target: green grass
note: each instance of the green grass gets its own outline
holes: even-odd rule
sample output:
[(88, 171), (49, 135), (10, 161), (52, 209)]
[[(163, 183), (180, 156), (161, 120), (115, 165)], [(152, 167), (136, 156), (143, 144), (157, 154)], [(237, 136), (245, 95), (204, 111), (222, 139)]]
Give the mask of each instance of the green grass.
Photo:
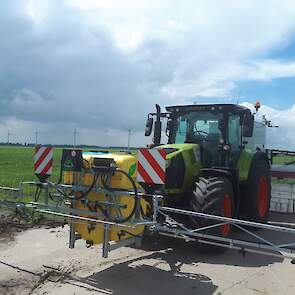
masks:
[[(38, 179), (34, 173), (34, 147), (0, 147), (0, 186), (2, 186), (18, 188), (21, 181), (38, 181)], [(17, 199), (12, 195), (6, 192), (0, 191), (0, 199), (7, 200), (27, 202), (32, 201), (36, 190), (36, 188), (32, 186), (26, 186), (24, 192), (24, 198)], [(58, 180), (60, 169), (60, 162), (62, 149), (54, 149), (53, 175), (48, 179), (53, 182)], [(30, 223), (37, 223), (45, 217), (39, 213), (35, 213), (30, 209), (26, 209), (21, 215), (23, 219), (25, 211), (29, 218), (27, 221)], [(52, 220), (56, 222), (58, 218), (45, 215), (46, 219)], [(16, 214), (16, 210), (12, 210), (12, 214)], [(41, 200), (44, 197), (42, 193)]]
[[(281, 165), (285, 165), (294, 161), (295, 161), (295, 156), (278, 156), (273, 158), (273, 164)], [(273, 183), (280, 184), (295, 184), (295, 179), (275, 179), (274, 178)], [(294, 164), (291, 165), (295, 165), (295, 162)]]
[[(295, 156), (276, 156), (278, 157), (274, 157), (273, 162), (273, 164), (281, 165), (285, 165), (294, 161), (295, 161)], [(295, 165), (295, 163), (293, 164), (291, 165)]]
[[(0, 186), (18, 187), (20, 181), (25, 181), (38, 180), (34, 173), (33, 169), (34, 163), (34, 148), (30, 147), (0, 147)], [(62, 149), (55, 149), (54, 152), (53, 175), (50, 178), (51, 181), (56, 181), (58, 177), (60, 168), (60, 161)]]

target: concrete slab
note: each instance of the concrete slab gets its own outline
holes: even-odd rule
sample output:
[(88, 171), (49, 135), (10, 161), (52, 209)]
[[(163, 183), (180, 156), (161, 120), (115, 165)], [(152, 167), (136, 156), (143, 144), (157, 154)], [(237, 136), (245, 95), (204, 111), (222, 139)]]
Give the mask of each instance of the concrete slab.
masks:
[[(101, 258), (101, 247), (86, 248), (83, 241), (78, 241), (74, 250), (67, 249), (68, 237), (68, 227), (48, 229), (44, 228), (28, 230), (16, 235), (14, 241), (0, 244), (0, 294), (52, 294), (56, 295), (79, 294), (118, 294), (122, 295), (141, 294), (145, 295), (156, 294), (224, 294), (228, 295), (245, 294), (295, 294), (295, 265), (291, 265), (290, 260), (252, 254), (248, 254), (245, 258), (236, 251), (229, 250), (219, 256), (198, 253), (194, 244), (162, 237), (156, 244), (155, 241), (145, 241), (141, 249), (129, 248), (122, 248), (111, 252), (110, 257), (106, 259)], [(284, 222), (280, 218), (278, 222)]]

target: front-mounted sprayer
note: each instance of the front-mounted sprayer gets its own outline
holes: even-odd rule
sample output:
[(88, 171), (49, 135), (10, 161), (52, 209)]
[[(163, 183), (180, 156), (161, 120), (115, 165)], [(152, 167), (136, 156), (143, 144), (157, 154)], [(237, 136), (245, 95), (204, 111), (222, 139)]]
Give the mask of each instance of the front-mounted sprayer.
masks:
[(30, 200), (27, 194), (24, 202), (24, 192), (14, 188), (0, 187), (0, 191), (14, 193), (14, 199), (0, 200), (0, 206), (16, 207), (24, 212), (28, 209), (44, 214), (58, 216), (67, 220), (70, 226), (69, 247), (74, 248), (76, 239), (85, 239), (87, 246), (102, 244), (103, 248), (103, 257), (107, 257), (110, 250), (118, 248), (120, 245), (127, 246), (135, 243), (139, 245), (145, 226), (155, 225), (156, 217), (149, 214), (155, 196), (144, 193), (140, 185), (146, 184), (151, 187), (157, 187), (160, 191), (165, 182), (166, 151), (162, 150), (154, 150), (142, 149), (138, 151), (138, 155), (123, 151), (114, 153), (103, 151), (84, 152), (80, 150), (72, 150), (66, 149), (62, 150), (60, 176), (57, 183), (52, 182), (48, 179), (52, 172), (53, 149), (49, 147), (38, 147), (35, 151), (35, 172), (40, 181), (22, 182), (20, 186), (36, 186), (36, 192)]

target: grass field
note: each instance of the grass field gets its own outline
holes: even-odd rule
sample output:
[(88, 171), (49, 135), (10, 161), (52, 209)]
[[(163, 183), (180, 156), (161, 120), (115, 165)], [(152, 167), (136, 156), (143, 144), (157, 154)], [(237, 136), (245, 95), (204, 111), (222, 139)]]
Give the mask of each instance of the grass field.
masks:
[[(37, 178), (34, 174), (33, 168), (34, 162), (34, 148), (30, 147), (0, 147), (0, 186), (6, 186), (17, 187), (20, 181), (24, 181), (37, 180)], [(60, 161), (62, 149), (55, 149), (54, 152), (53, 175), (50, 178), (50, 180), (54, 181), (58, 178), (60, 167)]]
[[(294, 161), (295, 161), (295, 156), (284, 156), (280, 157), (275, 157), (273, 162), (275, 162), (272, 164), (285, 165)], [(294, 166), (295, 164), (295, 163), (293, 164)]]

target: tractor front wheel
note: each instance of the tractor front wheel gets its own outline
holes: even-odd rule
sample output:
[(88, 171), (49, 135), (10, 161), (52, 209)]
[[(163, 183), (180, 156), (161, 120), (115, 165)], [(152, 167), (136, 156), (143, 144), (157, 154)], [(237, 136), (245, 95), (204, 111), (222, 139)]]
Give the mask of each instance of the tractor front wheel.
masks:
[[(191, 199), (191, 207), (193, 211), (203, 213), (227, 217), (232, 218), (234, 213), (234, 198), (232, 186), (229, 180), (225, 178), (219, 177), (206, 178), (200, 177), (192, 194)], [(214, 226), (210, 228), (200, 231), (201, 233), (221, 236), (222, 237), (229, 237), (231, 230), (231, 224), (225, 224), (213, 227), (215, 226), (213, 225), (222, 223), (222, 221), (216, 221), (199, 217), (191, 217), (191, 221), (196, 229), (201, 227)], [(209, 246), (205, 244), (199, 244), (199, 249), (202, 251), (220, 253), (227, 248), (213, 246)]]

